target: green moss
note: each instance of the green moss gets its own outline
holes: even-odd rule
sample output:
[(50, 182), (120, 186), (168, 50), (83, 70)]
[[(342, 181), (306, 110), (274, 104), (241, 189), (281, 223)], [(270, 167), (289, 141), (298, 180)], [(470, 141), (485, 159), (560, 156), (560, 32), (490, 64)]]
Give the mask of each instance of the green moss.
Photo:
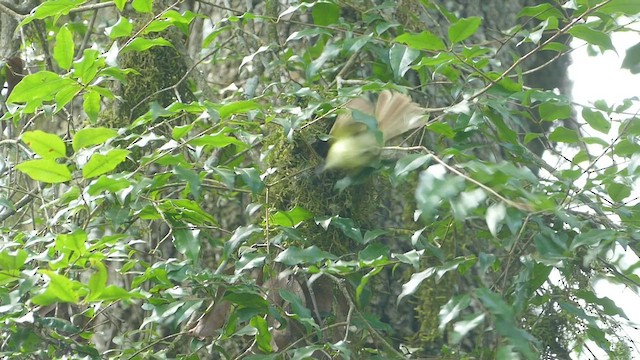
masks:
[[(188, 87), (186, 81), (182, 81), (175, 89), (174, 87), (188, 71), (188, 67), (182, 54), (177, 50), (185, 40), (183, 34), (175, 28), (171, 28), (159, 33), (151, 33), (143, 36), (148, 39), (163, 38), (175, 46), (156, 46), (144, 51), (128, 51), (119, 56), (119, 67), (132, 69), (136, 71), (127, 75), (126, 80), (118, 92), (122, 100), (118, 107), (117, 118), (120, 122), (117, 127), (126, 126), (132, 120), (147, 112), (151, 103), (156, 102), (163, 106), (167, 106), (176, 101), (189, 102), (195, 99)], [(136, 17), (140, 18), (140, 24), (146, 24), (148, 15), (136, 13)]]
[[(357, 227), (363, 230), (373, 228), (375, 223), (375, 215), (380, 207), (382, 194), (379, 177), (368, 176), (361, 185), (347, 187), (342, 193), (335, 189), (335, 185), (345, 174), (334, 172), (319, 172), (324, 160), (321, 154), (326, 151), (327, 143), (319, 140), (319, 136), (329, 133), (329, 124), (319, 122), (300, 131), (295, 132), (292, 140), (286, 139), (281, 128), (274, 126), (270, 128), (271, 134), (263, 141), (269, 152), (266, 161), (268, 167), (277, 168), (276, 178), (269, 185), (269, 207), (278, 210), (287, 210), (299, 206), (311, 212), (318, 218), (337, 215), (341, 217), (353, 219)], [(326, 230), (312, 222), (307, 222), (298, 229), (309, 242), (335, 254), (344, 254), (352, 252), (358, 246), (333, 226)]]

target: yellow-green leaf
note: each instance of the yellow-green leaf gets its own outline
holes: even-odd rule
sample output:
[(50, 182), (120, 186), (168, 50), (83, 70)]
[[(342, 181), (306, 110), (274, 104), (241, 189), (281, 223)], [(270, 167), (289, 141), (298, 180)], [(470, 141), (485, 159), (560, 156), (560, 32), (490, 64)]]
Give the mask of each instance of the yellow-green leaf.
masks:
[(105, 155), (95, 153), (82, 169), (83, 177), (86, 179), (93, 178), (113, 170), (121, 163), (123, 162), (130, 151), (122, 149), (113, 149)]
[(77, 290), (81, 284), (64, 276), (51, 271), (41, 270), (41, 273), (47, 276), (50, 280), (46, 288), (45, 292), (32, 298), (33, 303), (39, 305), (48, 305), (59, 302), (77, 303), (79, 300), (79, 295)]
[(60, 67), (66, 70), (69, 70), (72, 64), (75, 46), (73, 39), (73, 35), (66, 25), (61, 27), (56, 36), (56, 43), (54, 49), (54, 58)]
[(62, 139), (57, 135), (44, 132), (39, 130), (25, 132), (22, 136), (22, 141), (37, 154), (44, 159), (54, 159), (61, 158), (66, 156), (66, 148)]
[(72, 177), (70, 171), (65, 165), (59, 164), (53, 159), (38, 159), (34, 160), (28, 160), (15, 166), (20, 171), (26, 174), (35, 180), (47, 183), (59, 183), (69, 181)]
[(79, 131), (73, 136), (72, 146), (75, 152), (80, 149), (103, 143), (107, 140), (116, 136), (118, 131), (112, 129), (101, 127), (96, 128), (86, 128)]
[(101, 97), (99, 93), (94, 91), (84, 93), (83, 98), (83, 108), (85, 112), (93, 124), (96, 122), (100, 109), (100, 101)]
[(427, 31), (422, 32), (417, 34), (405, 33), (397, 37), (395, 41), (405, 44), (415, 49), (422, 50), (443, 50), (446, 48), (444, 44), (440, 38), (432, 33)]
[(475, 33), (479, 27), (482, 21), (481, 17), (472, 17), (468, 18), (464, 18), (459, 20), (450, 26), (448, 32), (448, 36), (451, 43), (457, 43), (462, 41), (466, 39)]

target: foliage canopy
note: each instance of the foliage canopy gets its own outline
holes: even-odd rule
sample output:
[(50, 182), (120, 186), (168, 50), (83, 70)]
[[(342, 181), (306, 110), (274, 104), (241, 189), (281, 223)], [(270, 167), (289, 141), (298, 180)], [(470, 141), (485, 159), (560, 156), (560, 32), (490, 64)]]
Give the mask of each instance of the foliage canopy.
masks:
[[(581, 39), (593, 54), (614, 50), (611, 34), (632, 29), (640, 14), (637, 0), (572, 0), (560, 5), (553, 1), (521, 7), (509, 29), (490, 29), (480, 14), (464, 16), (438, 1), (374, 2), (327, 1), (293, 2), (285, 9), (272, 0), (242, 12), (201, 0), (186, 4), (147, 0), (96, 2), (81, 0), (47, 0), (28, 13), (7, 12), (19, 22), (26, 75), (11, 87), (11, 77), (19, 72), (7, 58), (3, 75), (10, 89), (4, 108), (0, 166), (0, 302), (0, 355), (4, 358), (223, 359), (390, 358), (563, 358), (598, 347), (612, 358), (629, 358), (631, 341), (621, 329), (627, 318), (612, 298), (593, 291), (597, 281), (639, 288), (636, 265), (622, 266), (620, 253), (638, 253), (640, 208), (634, 191), (640, 171), (640, 118), (628, 110), (638, 106), (637, 97), (612, 105), (601, 100), (577, 105), (563, 91), (532, 86), (528, 79), (569, 55), (571, 38)], [(430, 111), (430, 120), (418, 131), (407, 134), (364, 173), (319, 172), (328, 148), (327, 135), (337, 111), (348, 99), (385, 89), (406, 92)], [(640, 55), (636, 45), (627, 52), (622, 66), (637, 74)], [(550, 59), (534, 69), (528, 62), (539, 55)]]

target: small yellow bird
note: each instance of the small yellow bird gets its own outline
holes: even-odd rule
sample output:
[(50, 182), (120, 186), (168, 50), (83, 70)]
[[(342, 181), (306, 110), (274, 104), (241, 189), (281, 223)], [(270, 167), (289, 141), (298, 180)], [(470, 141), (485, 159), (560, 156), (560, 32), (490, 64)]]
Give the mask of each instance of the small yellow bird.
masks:
[[(353, 99), (346, 103), (345, 108), (340, 111), (330, 133), (332, 139), (325, 163), (324, 170), (335, 169), (354, 171), (361, 169), (374, 161), (379, 155), (382, 148), (387, 141), (410, 130), (424, 125), (426, 121), (425, 110), (411, 100), (409, 96), (396, 92), (385, 90), (379, 95), (376, 105), (368, 99), (360, 98)], [(368, 118), (376, 121), (371, 124), (367, 123)]]

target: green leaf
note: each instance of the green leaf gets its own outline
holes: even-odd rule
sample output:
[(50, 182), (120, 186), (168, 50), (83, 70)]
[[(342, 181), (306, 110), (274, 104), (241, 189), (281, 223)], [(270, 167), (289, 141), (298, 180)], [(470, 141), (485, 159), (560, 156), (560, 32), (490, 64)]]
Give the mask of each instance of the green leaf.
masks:
[(107, 176), (103, 175), (98, 179), (88, 186), (88, 193), (93, 196), (94, 196), (103, 192), (109, 192), (114, 193), (128, 187), (132, 184), (129, 180), (120, 176), (113, 176), (111, 175)]
[(379, 273), (383, 270), (383, 266), (379, 266), (374, 268), (362, 277), (356, 289), (356, 301), (358, 306), (362, 306), (364, 301), (363, 298), (363, 294), (370, 279)]
[(265, 352), (269, 353), (273, 351), (271, 344), (272, 337), (266, 319), (261, 316), (254, 316), (250, 321), (250, 325), (254, 327), (257, 331), (255, 338), (259, 349)]
[(199, 199), (201, 191), (201, 181), (198, 173), (190, 169), (185, 168), (180, 166), (176, 166), (173, 168), (173, 172), (179, 180), (187, 182), (191, 191), (191, 192), (195, 199)]
[(588, 231), (577, 235), (573, 240), (569, 249), (573, 251), (582, 246), (591, 246), (600, 243), (600, 242), (615, 239), (616, 231), (608, 229), (592, 229)]
[(414, 249), (403, 254), (395, 253), (391, 255), (397, 259), (401, 262), (413, 266), (415, 270), (419, 270), (420, 260), (425, 251), (423, 250), (418, 251)]
[(336, 256), (321, 249), (315, 246), (302, 249), (295, 246), (291, 246), (284, 251), (277, 255), (274, 261), (282, 263), (288, 266), (303, 264), (316, 264), (322, 262), (327, 259), (336, 259)]
[(71, 102), (82, 89), (82, 85), (75, 83), (70, 83), (66, 86), (60, 89), (56, 94), (54, 98), (55, 104), (55, 113), (61, 110), (70, 102)]
[(498, 350), (496, 354), (496, 360), (508, 360), (519, 359), (520, 355), (516, 352), (514, 350), (513, 346), (509, 345), (505, 345), (498, 348)]
[(274, 214), (270, 217), (270, 223), (274, 225), (289, 227), (296, 227), (302, 222), (313, 218), (313, 214), (299, 206), (295, 206), (294, 208), (288, 211), (279, 211)]
[(453, 329), (450, 340), (451, 344), (457, 344), (461, 342), (468, 333), (480, 325), (484, 322), (485, 314), (470, 314), (465, 316), (464, 320), (459, 321), (454, 324)]
[(89, 161), (83, 166), (82, 170), (83, 178), (88, 179), (93, 178), (113, 170), (126, 159), (130, 151), (122, 149), (113, 149), (104, 155), (96, 153), (92, 155)]
[(174, 10), (170, 10), (163, 14), (161, 17), (154, 20), (145, 27), (142, 34), (147, 34), (156, 32), (162, 32), (170, 27), (174, 26), (184, 33), (185, 35), (189, 35), (189, 23), (194, 19), (196, 15), (192, 12), (186, 11), (184, 16)]
[(451, 43), (457, 43), (462, 41), (475, 34), (480, 25), (483, 19), (479, 17), (470, 17), (468, 18), (464, 18), (459, 20), (450, 26), (448, 32), (448, 36)]
[(100, 294), (103, 292), (107, 285), (108, 276), (106, 266), (98, 261), (92, 263), (95, 272), (91, 276), (87, 284), (89, 289), (89, 294), (86, 299), (86, 301), (94, 301), (98, 300)]
[(253, 292), (249, 291), (238, 291), (227, 291), (224, 296), (223, 299), (237, 305), (244, 307), (255, 309), (261, 312), (267, 310), (269, 305), (268, 301), (261, 296)]
[(4, 248), (0, 253), (0, 270), (5, 271), (16, 270), (20, 270), (26, 262), (28, 255), (26, 251), (22, 249), (18, 249), (14, 251), (9, 251), (11, 250)]
[(312, 359), (314, 354), (318, 351), (323, 349), (323, 346), (319, 345), (309, 345), (307, 346), (298, 348), (293, 351), (293, 355), (291, 356), (291, 360), (305, 360)]
[(560, 119), (566, 119), (571, 117), (572, 113), (572, 108), (570, 104), (561, 103), (557, 102), (545, 102), (540, 105), (538, 109), (541, 119), (545, 121), (552, 121)]
[(49, 278), (49, 281), (44, 292), (32, 298), (32, 302), (37, 305), (45, 306), (60, 302), (75, 303), (79, 303), (79, 295), (76, 289), (80, 288), (80, 283), (69, 279), (64, 276), (48, 270), (41, 270), (40, 272)]
[(163, 213), (164, 213), (165, 217), (169, 217), (177, 220), (184, 221), (197, 225), (206, 225), (215, 224), (216, 222), (215, 218), (201, 208), (198, 202), (188, 199), (183, 198), (181, 199), (168, 199), (161, 202), (156, 208)]
[(153, 21), (144, 29), (144, 30), (143, 34), (147, 34), (155, 32), (161, 32), (172, 26), (173, 26), (173, 24), (165, 19), (157, 19)]
[(534, 236), (534, 241), (536, 248), (543, 260), (554, 262), (567, 257), (563, 254), (568, 250), (567, 244), (568, 240), (566, 235), (562, 234), (555, 234), (539, 233)]
[(119, 16), (117, 23), (112, 26), (105, 29), (105, 33), (110, 37), (108, 38), (115, 39), (121, 37), (126, 37), (130, 36), (133, 30), (133, 25), (131, 21), (127, 18), (123, 16)]
[(373, 240), (374, 240), (380, 236), (384, 235), (388, 232), (386, 231), (381, 229), (378, 229), (374, 230), (367, 230), (363, 238), (363, 244), (367, 244)]
[(220, 133), (197, 137), (189, 141), (188, 143), (195, 146), (210, 146), (216, 148), (221, 148), (232, 144), (237, 146), (241, 149), (247, 147), (247, 145), (234, 137), (226, 135), (224, 132), (218, 132)]
[(419, 181), (415, 191), (415, 198), (422, 216), (426, 218), (433, 216), (442, 204), (444, 200), (448, 200), (456, 196), (465, 189), (464, 179), (460, 177), (454, 177), (448, 176), (445, 169), (440, 164), (436, 164), (430, 166), (425, 170), (420, 173)]
[(55, 23), (60, 16), (66, 15), (73, 9), (86, 2), (88, 0), (59, 0), (55, 1), (46, 1), (42, 3), (33, 10), (31, 14), (26, 17), (20, 24), (21, 27), (27, 24), (36, 19), (44, 19), (50, 17), (54, 17), (54, 21)]
[(263, 232), (261, 228), (254, 225), (250, 225), (245, 227), (241, 226), (236, 229), (233, 234), (229, 240), (225, 242), (223, 250), (223, 254), (222, 259), (224, 260), (228, 259), (231, 254), (243, 243), (249, 240), (252, 235), (259, 232)]
[(613, 14), (636, 15), (640, 13), (640, 3), (635, 0), (611, 0), (606, 4), (601, 7), (598, 11), (598, 13)]
[(130, 42), (120, 49), (120, 54), (130, 51), (144, 51), (156, 46), (166, 46), (173, 47), (173, 45), (167, 40), (163, 38), (145, 39), (147, 38), (136, 38)]
[(252, 110), (259, 109), (260, 105), (254, 101), (248, 100), (244, 101), (238, 101), (223, 105), (218, 111), (221, 119), (225, 119), (231, 116), (231, 115), (245, 113)]
[(29, 160), (16, 165), (17, 169), (26, 174), (35, 180), (47, 183), (59, 183), (69, 181), (73, 179), (69, 170), (65, 165), (56, 163), (55, 159), (38, 159), (34, 160)]
[(623, 61), (621, 67), (629, 70), (632, 74), (636, 74), (640, 73), (640, 43), (632, 46), (626, 50), (626, 53)]
[(432, 33), (427, 31), (424, 31), (418, 34), (409, 33), (405, 33), (397, 37), (394, 41), (405, 44), (415, 49), (420, 50), (445, 50), (446, 48), (445, 44), (443, 43), (441, 39)]
[(611, 40), (610, 35), (598, 30), (593, 29), (589, 24), (576, 24), (567, 32), (575, 37), (583, 40), (590, 44), (598, 46), (603, 52), (606, 50), (615, 50)]
[(436, 273), (436, 270), (433, 266), (427, 269), (420, 272), (414, 273), (411, 276), (410, 280), (406, 283), (402, 285), (402, 290), (397, 299), (397, 304), (401, 304), (400, 303), (404, 297), (414, 294), (418, 289), (419, 286), (423, 281), (432, 276)]
[(93, 301), (99, 302), (100, 301), (105, 301), (109, 302), (114, 301), (120, 301), (127, 300), (133, 298), (145, 299), (145, 296), (138, 293), (133, 293), (126, 290), (118, 286), (110, 285), (106, 287), (104, 289)]
[(513, 320), (513, 316), (515, 315), (514, 309), (498, 294), (486, 288), (477, 288), (475, 292), (478, 298), (492, 315), (498, 318), (501, 318), (509, 320)]
[(175, 247), (180, 253), (186, 255), (193, 263), (197, 262), (201, 248), (200, 243), (198, 236), (199, 230), (194, 230), (187, 228), (186, 229), (184, 224), (174, 224), (174, 228), (172, 232), (173, 236), (173, 243)]
[(439, 319), (439, 324), (438, 329), (443, 332), (447, 324), (457, 317), (461, 311), (465, 310), (471, 303), (471, 297), (467, 294), (459, 295), (452, 298), (444, 305), (441, 308), (438, 315)]
[(618, 306), (614, 301), (607, 297), (603, 297), (601, 298), (591, 291), (581, 289), (576, 292), (576, 295), (591, 304), (596, 304), (601, 306), (604, 311), (604, 313), (610, 316), (619, 316), (629, 320), (623, 309)]
[(75, 44), (73, 40), (73, 36), (67, 25), (61, 27), (56, 36), (56, 40), (53, 57), (62, 69), (69, 70), (71, 66), (73, 59)]
[(269, 50), (268, 46), (263, 45), (259, 47), (256, 51), (248, 55), (243, 58), (239, 68), (242, 69), (242, 67), (251, 62), (252, 62), (255, 57), (260, 54), (264, 52)]
[(449, 139), (453, 139), (456, 133), (454, 131), (449, 124), (442, 122), (434, 122), (432, 123), (427, 125), (427, 129), (430, 131), (437, 133), (444, 136)]
[(195, 124), (196, 123), (191, 123), (186, 125), (178, 126), (173, 127), (172, 132), (172, 139), (177, 140), (181, 139), (187, 135), (193, 128)]
[(46, 133), (40, 130), (38, 130), (25, 132), (22, 136), (22, 141), (37, 154), (44, 159), (56, 159), (66, 157), (66, 147), (63, 140), (58, 136), (54, 134)]
[(340, 14), (340, 7), (333, 3), (329, 2), (316, 2), (313, 6), (312, 10), (312, 14), (313, 20), (316, 25), (326, 26), (338, 23), (339, 18)]
[(257, 194), (261, 192), (264, 188), (264, 183), (261, 178), (258, 170), (254, 168), (237, 168), (236, 173), (240, 175), (240, 176), (244, 182), (249, 188), (253, 194)]
[(570, 51), (571, 49), (569, 46), (563, 43), (557, 42), (550, 42), (552, 43), (548, 43), (541, 48), (541, 51), (553, 51), (558, 53), (562, 53)]
[(117, 7), (119, 11), (123, 11), (126, 4), (128, 0), (114, 0), (114, 3), (116, 7)]
[(604, 116), (601, 112), (592, 110), (586, 107), (584, 107), (582, 111), (582, 115), (585, 121), (595, 130), (600, 132), (607, 135), (611, 127), (611, 121)]
[(72, 146), (75, 152), (83, 148), (84, 148), (99, 144), (103, 144), (105, 141), (114, 137), (118, 134), (116, 130), (103, 127), (99, 127), (97, 128), (85, 128), (78, 131), (73, 137)]
[(401, 79), (410, 68), (412, 64), (420, 55), (419, 51), (400, 44), (394, 44), (389, 51), (389, 58), (391, 67), (395, 77)]
[(561, 19), (565, 17), (560, 10), (551, 4), (547, 3), (544, 3), (539, 5), (526, 7), (521, 10), (517, 15), (517, 17), (532, 17), (542, 21), (546, 20), (550, 17), (553, 17)]
[(133, 0), (132, 2), (132, 6), (137, 12), (144, 13), (151, 13), (153, 10), (153, 0)]
[(315, 220), (317, 224), (322, 226), (325, 230), (329, 228), (327, 227), (330, 225), (339, 229), (348, 237), (353, 240), (360, 244), (364, 243), (361, 231), (355, 224), (353, 220), (349, 218), (343, 218), (339, 216), (334, 216), (324, 219)]
[[(370, 244), (364, 249), (358, 253), (358, 260), (369, 264), (377, 260), (384, 259), (384, 260), (388, 259), (390, 250), (389, 247), (379, 242), (375, 242)], [(376, 263), (374, 264), (377, 266), (380, 264)]]
[(96, 77), (99, 70), (105, 66), (105, 62), (104, 58), (100, 57), (100, 53), (94, 49), (85, 49), (81, 58), (74, 62), (74, 73), (80, 80), (84, 84), (88, 84), (93, 81)]
[(6, 103), (26, 103), (25, 112), (30, 113), (42, 105), (44, 101), (49, 101), (53, 100), (56, 94), (68, 86), (77, 87), (78, 85), (74, 80), (62, 77), (55, 73), (47, 71), (40, 71), (26, 76), (15, 86)]
[(518, 140), (518, 134), (506, 123), (503, 115), (498, 113), (494, 111), (486, 111), (484, 115), (475, 117), (478, 112), (475, 112), (472, 118), (476, 118), (481, 119), (486, 116), (497, 129), (500, 140), (505, 141), (509, 143), (516, 144)]
[(56, 236), (55, 243), (55, 249), (60, 252), (67, 255), (71, 255), (72, 252), (77, 254), (75, 256), (80, 256), (84, 255), (87, 251), (86, 244), (87, 239), (87, 235), (84, 230), (78, 229), (71, 233), (67, 234), (60, 234)]
[(616, 182), (609, 182), (605, 184), (605, 188), (610, 197), (612, 201), (617, 202), (621, 202), (625, 199), (631, 195), (631, 188), (625, 184), (620, 183)]
[(554, 142), (567, 143), (575, 143), (579, 142), (579, 134), (575, 130), (564, 127), (557, 127), (549, 136), (549, 140)]
[(96, 92), (91, 91), (87, 92), (83, 95), (83, 108), (85, 112), (91, 121), (93, 123), (97, 122), (99, 111), (100, 113), (100, 102), (101, 98), (100, 94)]
[(308, 319), (308, 323), (311, 323), (312, 326), (317, 327), (313, 319), (310, 309), (305, 306), (304, 300), (300, 298), (297, 294), (285, 288), (277, 290), (283, 300), (284, 300), (290, 304), (292, 309), (293, 313), (297, 315), (303, 319)]

